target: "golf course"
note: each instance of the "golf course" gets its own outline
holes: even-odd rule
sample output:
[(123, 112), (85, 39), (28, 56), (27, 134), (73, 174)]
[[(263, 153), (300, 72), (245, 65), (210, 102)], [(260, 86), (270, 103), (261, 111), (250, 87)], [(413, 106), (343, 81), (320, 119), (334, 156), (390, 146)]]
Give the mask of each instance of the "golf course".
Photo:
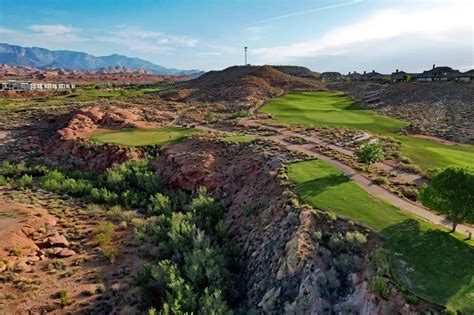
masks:
[(402, 143), (402, 154), (410, 158), (425, 171), (432, 168), (445, 167), (449, 165), (468, 166), (474, 166), (474, 147), (465, 145), (451, 145), (443, 144), (433, 141), (397, 134), (398, 129), (408, 126), (408, 122), (380, 115), (371, 110), (363, 109), (351, 98), (341, 93), (325, 92), (297, 92), (288, 94), (270, 101), (260, 111), (264, 113), (272, 114), (273, 120), (277, 123), (293, 125), (302, 125), (320, 127), (343, 127), (368, 131), (375, 134), (391, 136)]
[(165, 128), (143, 129), (138, 129), (128, 128), (123, 130), (102, 132), (92, 136), (93, 141), (101, 143), (109, 143), (126, 146), (138, 146), (157, 145), (161, 146), (176, 143), (186, 139), (190, 136), (199, 133), (200, 129), (190, 128)]
[(437, 304), (444, 305), (453, 310), (461, 310), (467, 314), (474, 312), (474, 267), (472, 263), (474, 259), (474, 241), (466, 242), (461, 235), (450, 234), (408, 213), (403, 212), (388, 203), (371, 197), (363, 190), (336, 168), (321, 160), (311, 160), (288, 165), (288, 174), (290, 178), (296, 185), (297, 192), (303, 201), (320, 210), (329, 211), (345, 218), (355, 220), (381, 232), (386, 239), (386, 246), (392, 251), (391, 271), (397, 279), (408, 291)]

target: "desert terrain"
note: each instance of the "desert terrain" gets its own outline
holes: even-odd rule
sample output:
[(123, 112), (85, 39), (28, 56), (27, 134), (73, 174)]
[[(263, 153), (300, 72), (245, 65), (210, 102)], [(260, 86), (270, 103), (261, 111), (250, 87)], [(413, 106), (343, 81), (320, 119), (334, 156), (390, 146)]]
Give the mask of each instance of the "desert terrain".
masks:
[[(444, 314), (471, 314), (474, 310), (474, 249), (472, 216), (457, 224), (456, 232), (448, 233), (454, 223), (445, 214), (430, 208), (419, 195), (426, 185), (431, 185), (439, 170), (451, 166), (472, 169), (474, 162), (473, 132), (474, 92), (473, 83), (411, 83), (322, 82), (317, 74), (302, 66), (236, 66), (195, 77), (158, 76), (141, 71), (107, 71), (50, 73), (31, 68), (2, 67), (0, 75), (78, 82), (76, 90), (41, 94), (7, 90), (0, 99), (0, 313), (11, 314)], [(358, 157), (362, 144), (378, 142), (384, 157), (369, 165)]]

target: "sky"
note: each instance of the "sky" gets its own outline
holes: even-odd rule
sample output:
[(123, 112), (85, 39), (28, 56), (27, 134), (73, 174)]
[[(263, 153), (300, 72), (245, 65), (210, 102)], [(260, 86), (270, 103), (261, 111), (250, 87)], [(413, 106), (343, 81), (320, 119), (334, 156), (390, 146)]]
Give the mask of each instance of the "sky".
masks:
[(0, 0), (0, 42), (30, 47), (41, 47), (53, 50), (73, 50), (86, 52), (97, 56), (117, 54), (141, 58), (163, 66), (184, 69), (213, 70), (244, 63), (243, 47), (248, 45), (248, 63), (256, 64), (302, 65), (316, 71), (337, 71), (342, 72), (372, 70), (389, 73), (397, 69), (414, 72), (429, 69), (433, 64), (450, 66), (464, 71), (474, 68), (474, 0), (252, 0), (97, 0), (93, 1), (47, 0), (24, 0), (20, 1)]

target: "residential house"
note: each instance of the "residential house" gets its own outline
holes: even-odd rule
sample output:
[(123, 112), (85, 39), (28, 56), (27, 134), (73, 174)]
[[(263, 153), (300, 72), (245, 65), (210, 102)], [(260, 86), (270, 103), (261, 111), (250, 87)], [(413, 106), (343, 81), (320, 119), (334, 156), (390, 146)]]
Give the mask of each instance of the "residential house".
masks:
[(452, 68), (445, 66), (440, 67), (436, 67), (434, 64), (431, 70), (424, 71), (423, 73), (414, 75), (414, 79), (418, 82), (423, 82), (444, 81), (448, 81), (451, 74), (455, 72)]
[(321, 80), (326, 81), (340, 81), (342, 80), (342, 76), (341, 73), (337, 72), (322, 72), (320, 76)]
[(362, 80), (362, 76), (361, 74), (356, 72), (355, 70), (353, 73), (351, 73), (349, 72), (347, 76), (351, 81), (358, 81)]
[(473, 81), (474, 79), (474, 69), (473, 69), (463, 73), (457, 70), (455, 70), (448, 75), (449, 79), (449, 80), (453, 81), (462, 82), (466, 82)]
[(362, 75), (362, 81), (368, 81), (381, 82), (385, 80), (388, 75), (380, 74), (382, 73), (375, 72), (375, 70), (372, 70), (372, 72), (367, 73), (365, 70), (363, 74)]
[(413, 74), (402, 71), (399, 71), (397, 68), (396, 71), (392, 73), (390, 77), (392, 82), (400, 82), (407, 81), (411, 78)]

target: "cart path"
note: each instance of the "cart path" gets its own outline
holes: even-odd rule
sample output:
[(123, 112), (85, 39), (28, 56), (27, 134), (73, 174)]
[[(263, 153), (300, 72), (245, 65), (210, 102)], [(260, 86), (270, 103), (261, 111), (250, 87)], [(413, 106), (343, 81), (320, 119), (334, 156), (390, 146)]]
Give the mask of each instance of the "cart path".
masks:
[[(359, 172), (348, 166), (334, 159), (320, 153), (316, 151), (314, 144), (320, 144), (321, 142), (307, 140), (312, 143), (306, 144), (294, 144), (286, 142), (284, 138), (290, 136), (302, 137), (302, 135), (290, 131), (286, 131), (271, 127), (282, 134), (271, 136), (265, 136), (249, 133), (246, 134), (260, 139), (273, 141), (291, 150), (300, 152), (310, 156), (313, 156), (334, 166), (370, 195), (387, 202), (403, 211), (411, 213), (432, 223), (441, 227), (451, 229), (453, 223), (444, 216), (435, 213), (419, 204), (414, 203), (401, 198), (378, 185), (365, 177)], [(466, 224), (458, 224), (456, 231), (458, 233), (467, 236), (474, 233), (474, 227)], [(216, 132), (223, 132), (207, 126), (195, 126), (204, 130)], [(267, 127), (269, 126), (251, 124), (257, 126)], [(314, 140), (314, 137), (308, 137)]]

